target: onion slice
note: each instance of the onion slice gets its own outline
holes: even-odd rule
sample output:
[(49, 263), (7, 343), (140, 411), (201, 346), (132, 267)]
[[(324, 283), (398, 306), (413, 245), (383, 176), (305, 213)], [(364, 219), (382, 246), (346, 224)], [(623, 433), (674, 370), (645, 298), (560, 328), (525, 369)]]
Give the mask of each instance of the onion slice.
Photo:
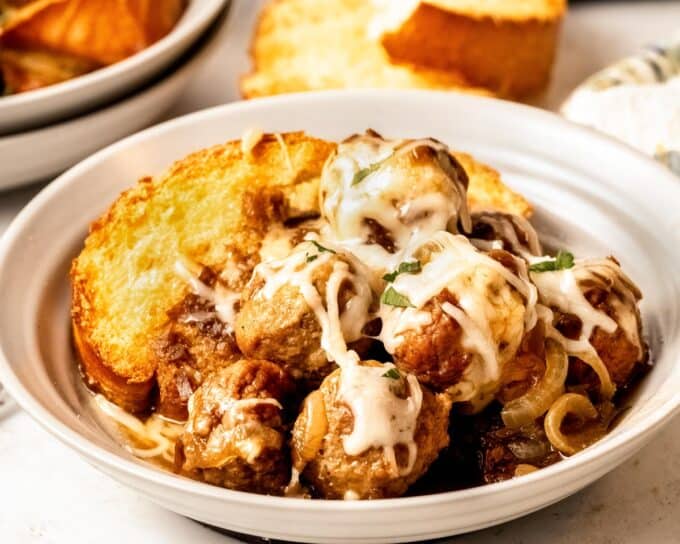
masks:
[(545, 432), (552, 445), (561, 452), (568, 455), (572, 455), (582, 450), (592, 442), (591, 437), (585, 437), (577, 433), (572, 436), (565, 435), (561, 429), (562, 424), (566, 416), (570, 414), (577, 417), (582, 420), (595, 420), (598, 416), (598, 411), (593, 405), (589, 398), (583, 395), (574, 393), (568, 393), (563, 395), (556, 401), (555, 401), (546, 415), (544, 423)]
[(554, 402), (564, 393), (564, 383), (566, 379), (568, 370), (568, 358), (566, 352), (558, 342), (548, 339), (546, 343), (546, 370), (540, 381), (524, 395), (507, 403), (501, 412), (501, 416), (506, 427), (511, 428), (518, 428), (534, 422), (537, 418), (546, 413)]

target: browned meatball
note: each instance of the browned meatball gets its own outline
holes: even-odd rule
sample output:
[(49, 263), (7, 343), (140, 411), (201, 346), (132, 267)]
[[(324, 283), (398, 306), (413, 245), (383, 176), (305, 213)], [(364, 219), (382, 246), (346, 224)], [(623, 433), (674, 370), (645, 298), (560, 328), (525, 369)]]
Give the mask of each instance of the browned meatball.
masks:
[[(322, 346), (323, 328), (317, 312), (328, 313), (329, 297), (336, 296), (343, 337), (353, 348), (361, 350), (362, 328), (369, 318), (369, 309), (374, 303), (374, 294), (358, 263), (348, 256), (328, 249), (317, 243), (303, 242), (285, 259), (271, 263), (264, 263), (256, 269), (251, 281), (242, 295), (242, 307), (237, 317), (235, 330), (238, 346), (246, 356), (270, 360), (283, 366), (293, 377), (317, 386), (325, 376), (336, 367)], [(343, 277), (335, 294), (327, 291), (328, 280), (335, 274)], [(300, 283), (319, 300), (316, 310), (311, 306), (300, 287)], [(276, 288), (268, 294), (268, 282), (272, 282)]]
[[(360, 381), (362, 388), (368, 388), (369, 398), (375, 385), (384, 392), (370, 398), (399, 403), (421, 398), (419, 411), (413, 414), (412, 441), (415, 451), (410, 451), (406, 443), (395, 444), (394, 449), (373, 445), (361, 452), (350, 455), (346, 451), (351, 445), (350, 435), (367, 422), (358, 420), (343, 392), (342, 379), (350, 380), (347, 369), (338, 369), (326, 378), (319, 389), (308, 396), (294, 427), (292, 444), (294, 465), (302, 474), (303, 480), (310, 485), (318, 496), (330, 499), (365, 499), (395, 497), (404, 494), (410, 485), (420, 478), (449, 441), (447, 430), (450, 401), (442, 395), (434, 395), (413, 378), (401, 374), (392, 366), (371, 361), (360, 364), (363, 369), (370, 367), (372, 375)], [(380, 400), (370, 414), (363, 413), (376, 424), (380, 420)], [(395, 425), (407, 426), (406, 417)]]
[(177, 461), (180, 468), (209, 483), (232, 489), (268, 494), (281, 494), (290, 477), (290, 464), (282, 412), (285, 401), (293, 390), (292, 382), (280, 367), (268, 361), (244, 359), (215, 373), (205, 380), (189, 400), (189, 418), (177, 446)]
[(432, 139), (406, 140), (386, 140), (372, 130), (365, 134), (352, 136), (338, 145), (336, 152), (329, 157), (322, 174), (320, 186), (322, 216), (328, 223), (331, 236), (341, 244), (349, 242), (348, 248), (373, 269), (380, 270), (397, 254), (407, 248), (415, 233), (421, 236), (444, 230), (458, 231), (459, 225), (465, 230), (469, 230), (470, 224), (466, 198), (468, 179), (465, 170), (444, 144)]
[(408, 330), (403, 335), (403, 340), (396, 349), (393, 354), (396, 365), (404, 371), (416, 374), (420, 382), (439, 390), (443, 389), (460, 381), (461, 377), (475, 355), (461, 345), (462, 330), (457, 321), (442, 309), (442, 304), (448, 302), (455, 305), (456, 297), (447, 290), (427, 302), (422, 311), (431, 314), (431, 322), (418, 330)]
[(479, 252), (462, 236), (439, 233), (440, 243), (432, 250), (417, 251), (414, 255), (423, 269), (418, 273), (398, 275), (383, 296), (381, 340), (399, 368), (415, 374), (421, 382), (439, 391), (446, 391), (454, 402), (466, 402), (473, 411), (478, 411), (492, 400), (498, 388), (503, 366), (514, 357), (524, 333), (527, 310), (524, 296), (508, 281), (509, 276), (518, 285), (528, 290), (533, 286), (516, 275), (516, 266), (526, 267), (525, 263), (501, 249), (485, 254)]
[[(623, 273), (614, 258), (599, 260), (577, 261), (573, 268), (559, 272), (531, 273), (538, 287), (541, 301), (553, 310), (552, 326), (565, 338), (582, 343), (589, 343), (595, 351), (608, 371), (611, 381), (618, 387), (626, 387), (636, 371), (647, 359), (647, 347), (642, 337), (641, 319), (637, 303), (641, 297), (640, 291)], [(571, 350), (569, 383), (585, 385), (590, 392), (596, 392), (600, 384), (596, 373), (579, 356), (578, 352)], [(572, 304), (573, 310), (562, 302), (564, 298), (554, 295), (555, 280), (549, 277), (555, 274), (572, 274), (578, 288), (582, 294), (583, 300), (581, 304)], [(591, 322), (591, 330), (584, 325), (584, 319)], [(597, 324), (592, 327), (594, 317), (598, 318)], [(583, 310), (584, 305), (590, 307)]]
[(535, 327), (525, 335), (515, 357), (508, 361), (503, 367), (500, 381), (501, 385), (496, 397), (503, 404), (520, 397), (529, 391), (533, 386), (537, 384), (544, 374), (546, 369), (545, 336), (545, 326), (539, 321)]
[[(624, 387), (628, 385), (639, 365), (643, 365), (647, 359), (647, 351), (646, 346), (642, 340), (642, 353), (638, 346), (629, 339), (624, 330), (619, 326), (612, 334), (598, 327), (594, 329), (590, 337), (590, 342), (609, 372), (611, 378), (617, 387)], [(590, 392), (596, 392), (599, 385), (597, 376), (591, 367), (577, 357), (570, 357), (569, 382), (586, 386)], [(621, 317), (612, 305), (610, 292), (598, 287), (594, 287), (585, 292), (586, 299), (597, 309), (605, 313), (619, 324)], [(574, 315), (555, 312), (555, 327), (568, 338), (577, 338), (581, 327), (581, 321)], [(624, 311), (631, 312), (636, 322), (639, 338), (641, 338), (641, 323), (639, 311), (635, 306), (629, 307)]]

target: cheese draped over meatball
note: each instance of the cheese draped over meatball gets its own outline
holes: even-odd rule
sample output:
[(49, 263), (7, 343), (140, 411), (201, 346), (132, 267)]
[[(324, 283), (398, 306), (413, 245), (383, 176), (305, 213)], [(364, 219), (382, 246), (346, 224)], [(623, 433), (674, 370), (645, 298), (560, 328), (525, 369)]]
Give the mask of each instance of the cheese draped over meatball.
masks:
[(531, 272), (531, 278), (538, 289), (540, 303), (538, 307), (539, 317), (546, 323), (546, 335), (561, 343), (574, 362), (570, 369), (576, 381), (582, 384), (593, 382), (603, 398), (611, 398), (617, 386), (625, 385), (629, 380), (636, 364), (646, 360), (647, 351), (641, 332), (641, 319), (637, 304), (641, 297), (639, 289), (624, 273), (614, 258), (577, 260), (572, 267), (559, 270)]
[(529, 280), (524, 261), (502, 250), (495, 250), (486, 254), (474, 248), (466, 238), (446, 232), (438, 232), (408, 256), (398, 270), (405, 270), (393, 278), (383, 294), (380, 313), (382, 321), (381, 340), (399, 368), (416, 374), (419, 380), (439, 390), (444, 390), (457, 402), (469, 402), (475, 410), (486, 405), (496, 393), (504, 364), (513, 358), (526, 331), (534, 327), (536, 320), (536, 290)]
[(204, 481), (233, 489), (272, 494), (281, 494), (288, 480), (290, 465), (283, 414), (283, 407), (293, 391), (292, 381), (280, 367), (268, 361), (244, 359), (211, 375), (191, 396), (188, 407), (189, 415), (184, 431), (178, 442), (178, 456), (183, 470), (199, 475)]
[(419, 384), (415, 376), (401, 373), (392, 364), (381, 364), (375, 361), (364, 361), (344, 366), (327, 377), (319, 389), (308, 396), (293, 428), (292, 452), (294, 467), (300, 472), (304, 481), (312, 486), (317, 495), (333, 499), (364, 499), (400, 496), (424, 473), (448, 442), (448, 417), (450, 402), (446, 397), (435, 395)]
[(471, 228), (466, 199), (468, 179), (464, 169), (450, 153), (445, 145), (433, 139), (409, 140), (386, 140), (370, 130), (364, 135), (351, 137), (339, 145), (335, 154), (329, 158), (322, 173), (320, 192), (322, 217), (329, 223), (325, 235), (353, 252), (371, 268), (388, 269), (399, 260), (397, 255), (416, 240), (421, 240), (440, 230), (458, 231), (459, 222), (466, 231)]
[(235, 330), (238, 346), (246, 356), (267, 359), (278, 363), (287, 369), (294, 378), (319, 383), (347, 353), (346, 345), (361, 340), (363, 327), (369, 320), (377, 298), (366, 268), (350, 255), (333, 248), (327, 242), (306, 241), (298, 245), (286, 258), (261, 263), (256, 267), (251, 280), (243, 294), (242, 306), (237, 318)]

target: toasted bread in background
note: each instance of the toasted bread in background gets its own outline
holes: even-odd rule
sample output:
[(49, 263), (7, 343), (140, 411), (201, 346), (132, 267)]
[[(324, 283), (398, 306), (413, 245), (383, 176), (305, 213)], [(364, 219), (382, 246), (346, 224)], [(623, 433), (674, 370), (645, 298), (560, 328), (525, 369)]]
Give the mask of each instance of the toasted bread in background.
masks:
[(172, 30), (186, 8), (187, 0), (38, 0), (15, 10), (9, 10), (6, 20), (0, 24), (0, 39), (3, 45), (23, 49), (51, 51), (105, 65), (117, 62), (136, 53), (162, 38)]
[(241, 79), (241, 93), (247, 98), (301, 91), (346, 88), (426, 88), (444, 90), (462, 90), (479, 94), (490, 94), (486, 90), (472, 87), (462, 75), (454, 70), (443, 71), (413, 66), (393, 64), (379, 42), (369, 38), (368, 28), (375, 10), (370, 0), (272, 0), (261, 12), (251, 45), (251, 54), (254, 66), (252, 72)]
[(244, 153), (239, 142), (232, 142), (197, 152), (176, 163), (163, 175), (155, 179), (146, 178), (122, 195), (102, 217), (93, 223), (84, 248), (72, 265), (72, 319), (76, 346), (81, 357), (83, 370), (90, 385), (127, 410), (138, 412), (149, 407), (157, 365), (153, 347), (168, 321), (167, 312), (190, 294), (187, 282), (178, 276), (174, 268), (178, 259), (185, 258), (220, 272), (236, 252), (246, 260), (257, 255), (263, 237), (271, 223), (283, 219), (290, 211), (290, 204), (297, 199), (296, 190), (320, 174), (324, 161), (336, 145), (297, 133), (283, 135), (284, 145), (272, 136), (266, 136), (248, 153)]
[[(259, 249), (268, 231), (285, 219), (318, 214), (318, 183), (323, 164), (337, 144), (290, 132), (279, 137), (265, 135), (250, 152), (237, 141), (199, 151), (175, 163), (165, 174), (154, 179), (146, 178), (120, 196), (107, 212), (93, 224), (82, 251), (72, 264), (72, 320), (75, 343), (87, 383), (127, 411), (142, 412), (154, 402), (161, 413), (181, 420), (186, 414), (186, 403), (193, 387), (214, 370), (232, 363), (239, 355), (234, 341), (217, 318), (193, 320), (189, 318), (212, 311), (208, 303), (192, 293), (186, 281), (175, 269), (179, 259), (196, 264), (199, 279), (208, 285), (218, 274), (223, 280), (227, 268), (230, 286), (236, 289), (247, 281), (259, 259)], [(494, 208), (525, 215), (531, 214), (530, 204), (503, 184), (497, 172), (475, 161), (470, 155), (455, 154), (469, 175), (469, 199), (471, 208)], [(239, 263), (234, 275), (234, 261)]]
[(560, 23), (567, 7), (565, 0), (374, 0), (377, 10), (371, 25), (371, 32), (382, 44), (393, 61), (411, 63), (420, 67), (460, 73), (470, 84), (485, 87), (502, 96), (520, 98), (537, 93), (546, 87), (549, 80), (556, 48)]

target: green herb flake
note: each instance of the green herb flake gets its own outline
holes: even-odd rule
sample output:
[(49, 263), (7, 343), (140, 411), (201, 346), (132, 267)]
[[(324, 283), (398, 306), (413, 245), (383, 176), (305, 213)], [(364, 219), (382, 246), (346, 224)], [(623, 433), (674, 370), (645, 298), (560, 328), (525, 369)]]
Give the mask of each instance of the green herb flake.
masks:
[(380, 168), (382, 163), (378, 162), (371, 165), (365, 168), (363, 168), (356, 172), (352, 180), (351, 186), (354, 186), (358, 184), (371, 174)]
[(311, 243), (315, 245), (317, 249), (321, 252), (328, 252), (334, 254), (338, 253), (334, 250), (323, 246), (317, 242), (311, 239)]
[(381, 298), (381, 302), (387, 305), (406, 308), (409, 307), (414, 307), (413, 305), (407, 297), (401, 294), (392, 287), (389, 287), (383, 294)]
[(547, 260), (532, 264), (529, 268), (529, 272), (541, 272), (556, 271), (573, 268), (574, 264), (574, 257), (572, 253), (560, 250), (554, 259)]
[(397, 380), (401, 379), (401, 376), (397, 368), (391, 368), (385, 372), (382, 376), (383, 377), (395, 380)]
[(312, 255), (306, 254), (306, 262), (309, 263), (317, 259), (318, 257), (318, 255)]
[(390, 283), (395, 280), (398, 275), (405, 273), (412, 274), (416, 274), (420, 273), (422, 269), (420, 261), (411, 261), (407, 262), (402, 262), (395, 271), (384, 275), (382, 279)]

